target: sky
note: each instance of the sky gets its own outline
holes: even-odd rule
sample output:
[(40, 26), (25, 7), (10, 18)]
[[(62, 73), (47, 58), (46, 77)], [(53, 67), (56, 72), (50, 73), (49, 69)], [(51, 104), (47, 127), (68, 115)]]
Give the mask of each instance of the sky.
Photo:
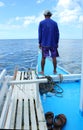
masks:
[(53, 14), (51, 18), (57, 22), (58, 24), (59, 29), (60, 33), (60, 38), (63, 39), (82, 39), (83, 35), (83, 0), (0, 0), (0, 39), (25, 39), (38, 38), (38, 30), (39, 22), (44, 19), (44, 15), (43, 14), (45, 10), (50, 10), (52, 13)]

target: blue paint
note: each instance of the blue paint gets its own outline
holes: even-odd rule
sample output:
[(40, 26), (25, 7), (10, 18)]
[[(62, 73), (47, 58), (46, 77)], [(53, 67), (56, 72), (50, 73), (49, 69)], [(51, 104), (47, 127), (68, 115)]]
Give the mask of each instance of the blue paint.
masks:
[[(64, 90), (63, 95), (62, 97), (58, 97), (55, 95), (54, 94), (50, 96), (48, 96), (48, 94), (44, 96), (41, 96), (43, 108), (44, 109), (44, 113), (48, 112), (49, 111), (53, 112), (55, 116), (56, 115), (57, 115), (61, 113), (65, 114), (66, 118), (67, 118), (67, 122), (65, 126), (64, 125), (63, 130), (83, 130), (83, 112), (80, 112), (79, 107), (80, 109), (80, 81), (76, 82), (62, 83), (59, 84), (62, 89)], [(45, 68), (45, 75), (48, 75), (53, 74), (53, 67), (51, 62), (47, 59), (47, 62)], [(38, 65), (38, 69), (40, 72), (40, 62), (41, 56), (39, 56), (38, 63), (39, 67)], [(60, 73), (64, 74), (64, 72), (58, 68), (57, 69), (58, 73)]]

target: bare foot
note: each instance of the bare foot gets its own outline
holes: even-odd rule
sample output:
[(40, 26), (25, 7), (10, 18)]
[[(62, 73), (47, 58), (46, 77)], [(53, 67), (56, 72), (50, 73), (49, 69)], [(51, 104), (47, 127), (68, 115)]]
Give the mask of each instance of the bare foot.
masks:
[(40, 72), (39, 73), (39, 74), (44, 75), (44, 72), (42, 71)]
[(57, 74), (57, 71), (52, 72), (55, 74)]

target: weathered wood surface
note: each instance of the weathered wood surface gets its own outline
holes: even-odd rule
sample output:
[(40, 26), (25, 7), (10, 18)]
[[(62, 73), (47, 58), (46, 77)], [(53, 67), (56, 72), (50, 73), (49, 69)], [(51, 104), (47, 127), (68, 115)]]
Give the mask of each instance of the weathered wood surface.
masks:
[[(30, 130), (47, 130), (46, 122), (45, 119), (43, 110), (41, 102), (39, 93), (38, 84), (36, 83), (31, 83), (33, 84), (29, 83), (30, 84), (24, 83), (26, 84), (16, 84), (12, 86), (14, 87), (10, 86), (11, 90), (11, 93), (10, 92), (11, 97), (10, 96), (8, 101), (10, 100), (7, 112), (5, 119), (4, 118), (3, 116), (4, 122), (4, 124), (0, 126), (2, 127), (0, 128), (11, 129), (20, 129), (25, 130), (23, 129)], [(18, 80), (32, 80), (30, 79), (34, 80), (36, 79), (35, 75), (35, 71), (32, 71), (31, 74), (28, 74), (28, 72), (22, 72), (18, 71), (17, 73), (16, 80), (15, 78), (16, 82)], [(12, 93), (12, 96), (11, 94)]]

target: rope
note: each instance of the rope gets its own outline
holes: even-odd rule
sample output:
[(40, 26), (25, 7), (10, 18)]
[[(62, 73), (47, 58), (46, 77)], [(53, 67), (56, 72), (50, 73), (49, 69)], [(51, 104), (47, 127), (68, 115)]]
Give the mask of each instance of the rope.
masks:
[[(39, 90), (41, 95), (45, 93), (50, 92), (54, 93), (56, 96), (60, 97), (64, 96), (61, 94), (63, 93), (63, 89), (55, 82), (53, 80), (51, 76), (46, 76), (41, 78), (47, 78), (48, 82), (46, 83), (40, 83), (39, 86)], [(60, 83), (61, 83), (63, 78), (62, 79), (62, 75), (59, 75), (60, 79)]]
[(55, 95), (58, 97), (62, 97), (63, 96), (63, 92), (64, 90), (57, 84), (56, 83), (55, 90)]

